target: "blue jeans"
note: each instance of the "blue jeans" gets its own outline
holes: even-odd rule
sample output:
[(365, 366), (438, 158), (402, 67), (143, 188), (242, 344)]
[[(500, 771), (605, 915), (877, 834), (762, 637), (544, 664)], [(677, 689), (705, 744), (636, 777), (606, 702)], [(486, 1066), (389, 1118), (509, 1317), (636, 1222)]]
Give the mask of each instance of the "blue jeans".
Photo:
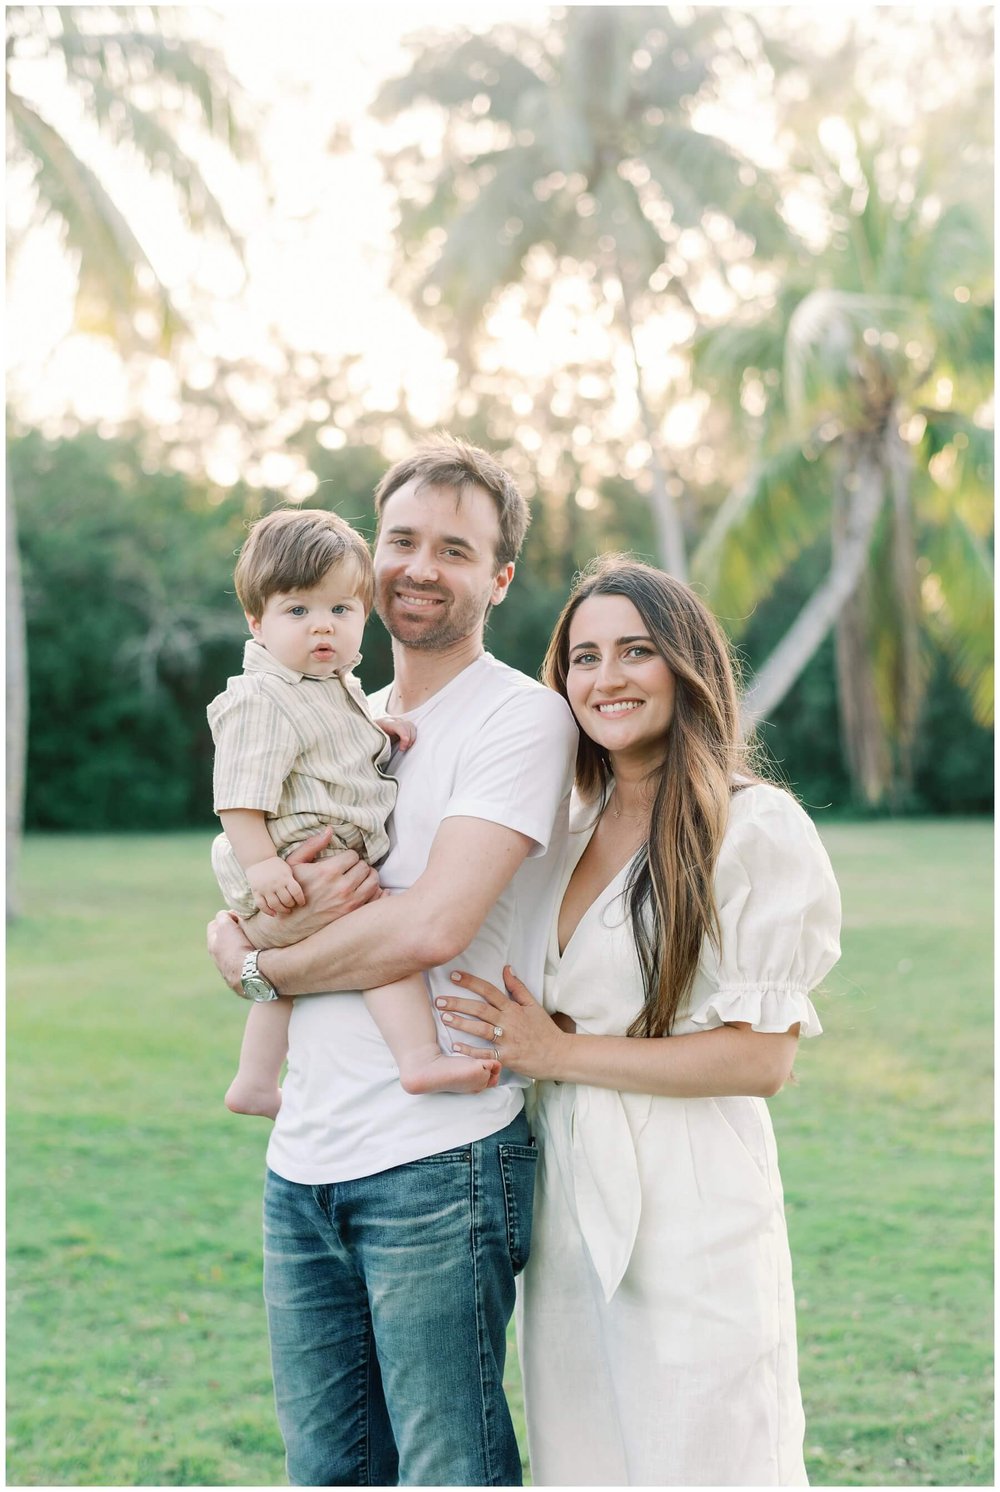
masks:
[(508, 1127), (484, 1139), (358, 1180), (313, 1186), (293, 1183), (267, 1171), (264, 1201), (264, 1282), (278, 1418), (286, 1449), (288, 1478), (293, 1485), (345, 1485), (520, 1486), (520, 1458), (502, 1385), (507, 1325), (514, 1305), (514, 1277), (524, 1265), (529, 1250), (536, 1152), (523, 1111)]

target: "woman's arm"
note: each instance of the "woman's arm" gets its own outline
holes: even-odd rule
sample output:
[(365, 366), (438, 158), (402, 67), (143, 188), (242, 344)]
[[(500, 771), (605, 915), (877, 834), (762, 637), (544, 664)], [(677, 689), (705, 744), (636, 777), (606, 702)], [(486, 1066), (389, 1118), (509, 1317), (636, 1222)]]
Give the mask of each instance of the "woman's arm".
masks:
[[(503, 973), (509, 995), (483, 980), (465, 974), (452, 976), (456, 983), (482, 997), (490, 1008), (484, 1018), (475, 1014), (482, 1004), (456, 997), (439, 998), (436, 1003), (445, 1013), (441, 1019), (456, 1031), (477, 1035), (496, 1046), (503, 1065), (531, 1077), (672, 1097), (774, 1096), (790, 1076), (797, 1046), (798, 1025), (780, 1033), (756, 1033), (745, 1022), (659, 1040), (567, 1033), (548, 1015), (508, 967)], [(454, 1043), (455, 1049), (468, 1054), (483, 1050)]]

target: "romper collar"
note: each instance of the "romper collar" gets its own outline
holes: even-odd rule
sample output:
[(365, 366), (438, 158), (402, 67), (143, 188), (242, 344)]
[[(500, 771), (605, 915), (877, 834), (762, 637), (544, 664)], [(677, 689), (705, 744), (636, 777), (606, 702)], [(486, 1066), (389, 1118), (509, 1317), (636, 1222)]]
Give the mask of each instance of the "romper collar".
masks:
[[(264, 673), (274, 675), (292, 684), (296, 684), (312, 676), (288, 667), (271, 655), (265, 647), (254, 638), (245, 642), (243, 661), (243, 672), (248, 673)], [(335, 676), (340, 677), (349, 673), (362, 660), (359, 653), (351, 664), (337, 671)]]

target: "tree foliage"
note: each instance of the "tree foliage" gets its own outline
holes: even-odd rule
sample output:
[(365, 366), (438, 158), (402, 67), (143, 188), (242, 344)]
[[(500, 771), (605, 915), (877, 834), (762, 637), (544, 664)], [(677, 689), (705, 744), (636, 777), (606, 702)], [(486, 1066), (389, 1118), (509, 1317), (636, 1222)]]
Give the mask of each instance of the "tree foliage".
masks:
[[(237, 488), (225, 494), (158, 466), (150, 443), (140, 437), (106, 441), (90, 430), (73, 439), (47, 442), (36, 431), (10, 441), (10, 459), (19, 508), (32, 699), (28, 759), (27, 824), (41, 828), (111, 829), (169, 827), (210, 822), (212, 745), (205, 718), (206, 704), (241, 667), (245, 622), (233, 590), (232, 571), (250, 519), (281, 503), (278, 495)], [(382, 464), (368, 448), (334, 454), (318, 499), (370, 533), (371, 494)], [(364, 676), (386, 678), (388, 648), (373, 625)]]
[(158, 270), (152, 244), (142, 242), (132, 221), (126, 188), (112, 182), (94, 150), (80, 149), (87, 132), (65, 127), (66, 108), (78, 110), (124, 165), (138, 160), (154, 178), (168, 182), (180, 216), (197, 234), (212, 236), (240, 252), (240, 244), (198, 160), (198, 139), (206, 137), (222, 143), (236, 158), (248, 154), (251, 142), (241, 119), (241, 92), (220, 54), (190, 31), (182, 7), (8, 6), (6, 10), (6, 68), (9, 165), (30, 177), (36, 220), (55, 219), (78, 266), (77, 321), (81, 329), (110, 336), (124, 346), (168, 347), (184, 316)]
[[(573, 6), (557, 12), (540, 31), (501, 26), (488, 34), (417, 38), (411, 70), (382, 87), (374, 109), (384, 118), (396, 118), (418, 107), (434, 110), (440, 124), (440, 141), (431, 151), (419, 137), (385, 157), (399, 205), (400, 272), (419, 310), (444, 331), (463, 372), (472, 373), (484, 323), (507, 287), (520, 287), (520, 312), (539, 325), (552, 304), (549, 289), (561, 280), (575, 279), (608, 334), (607, 363), (622, 343), (631, 364), (635, 414), (613, 440), (613, 422), (601, 421), (602, 440), (620, 451), (642, 437), (659, 557), (672, 573), (685, 574), (686, 554), (678, 474), (668, 466), (660, 431), (664, 390), (650, 387), (636, 340), (640, 324), (659, 314), (690, 315), (699, 290), (755, 251), (770, 253), (787, 238), (769, 179), (723, 139), (696, 124), (697, 107), (718, 95), (719, 80), (770, 69), (763, 34), (747, 14), (696, 7), (682, 16), (667, 7)], [(576, 399), (594, 373), (580, 369)], [(562, 382), (573, 382), (573, 368), (565, 368)]]
[[(830, 567), (771, 658), (764, 660), (750, 692), (750, 714), (767, 715), (778, 705), (831, 627), (835, 627), (841, 732), (851, 770), (869, 802), (908, 788), (924, 690), (943, 653), (982, 723), (992, 721), (992, 436), (993, 300), (988, 148), (982, 137), (985, 71), (967, 60), (969, 84), (966, 98), (903, 128), (874, 117), (857, 98), (839, 100), (818, 89), (828, 111), (815, 137), (799, 126), (799, 165), (822, 188), (827, 235), (822, 249), (788, 264), (780, 291), (701, 335), (695, 345), (696, 374), (718, 403), (727, 407), (751, 454), (742, 482), (718, 512), (695, 557), (695, 571), (719, 607), (745, 617), (772, 594), (804, 551), (825, 534)], [(928, 78), (939, 58), (926, 56)]]
[[(211, 741), (205, 717), (207, 703), (240, 668), (245, 625), (232, 588), (232, 569), (249, 519), (279, 503), (278, 495), (237, 489), (226, 494), (158, 465), (148, 442), (138, 439), (101, 440), (93, 431), (52, 443), (33, 432), (9, 441), (9, 461), (19, 499), (32, 695), (26, 823), (33, 828), (76, 830), (152, 829), (211, 825)], [(486, 644), (497, 656), (534, 675), (575, 570), (600, 548), (623, 547), (649, 555), (649, 514), (617, 500), (623, 495), (611, 486), (593, 510), (576, 509), (573, 530), (553, 526), (548, 513), (536, 512), (512, 591), (492, 616)], [(937, 675), (924, 704), (915, 755), (915, 785), (901, 806), (914, 811), (977, 812), (989, 808), (991, 736), (972, 721), (963, 694), (942, 675), (940, 655), (935, 652)], [(811, 807), (844, 811), (853, 801), (837, 738), (833, 648), (828, 644), (808, 667), (795, 696), (776, 712), (765, 739), (782, 772)], [(371, 493), (386, 463), (370, 445), (313, 454), (321, 484), (311, 503), (331, 507), (370, 536), (374, 527)], [(822, 554), (816, 546), (801, 558), (771, 611), (758, 611), (740, 642), (749, 665), (764, 655), (821, 573)], [(392, 672), (388, 637), (374, 617), (366, 630), (360, 676), (369, 690), (381, 686)]]
[[(9, 6), (6, 11), (6, 88), (8, 168), (29, 183), (33, 221), (54, 220), (77, 267), (75, 317), (78, 328), (114, 339), (126, 354), (167, 352), (185, 322), (175, 294), (160, 274), (150, 245), (143, 244), (132, 222), (127, 187), (112, 187), (98, 163), (99, 146), (111, 147), (120, 166), (139, 161), (153, 177), (169, 183), (182, 218), (191, 230), (222, 240), (239, 252), (238, 240), (198, 164), (197, 148), (206, 136), (224, 144), (231, 155), (246, 154), (250, 144), (238, 121), (239, 89), (220, 55), (189, 33), (183, 7)], [(20, 830), (28, 693), (23, 652), (16, 642), (24, 634), (11, 478), (7, 476), (8, 587), (6, 688), (8, 719), (16, 728), (8, 735), (7, 916), (17, 912), (15, 862)], [(92, 136), (90, 153), (76, 146), (88, 127)]]

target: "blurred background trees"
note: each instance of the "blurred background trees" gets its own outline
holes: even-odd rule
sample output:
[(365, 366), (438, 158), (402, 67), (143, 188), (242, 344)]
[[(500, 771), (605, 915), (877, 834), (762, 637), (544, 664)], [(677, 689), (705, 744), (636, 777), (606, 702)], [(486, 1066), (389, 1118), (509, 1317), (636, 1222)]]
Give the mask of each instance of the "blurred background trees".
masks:
[[(160, 827), (210, 823), (210, 747), (203, 707), (239, 663), (242, 625), (230, 573), (248, 519), (285, 500), (329, 504), (371, 533), (371, 492), (384, 467), (429, 428), (446, 428), (493, 448), (521, 479), (535, 514), (510, 603), (494, 615), (489, 646), (532, 674), (575, 570), (598, 550), (625, 548), (694, 577), (739, 645), (767, 747), (811, 809), (982, 812), (991, 806), (992, 474), (991, 14), (981, 8), (922, 15), (878, 10), (813, 25), (795, 11), (568, 6), (524, 23), (414, 35), (407, 65), (373, 80), (371, 113), (330, 127), (330, 161), (380, 149), (394, 225), (386, 276), (422, 324), (433, 403), (409, 385), (375, 391), (368, 355), (284, 334), (254, 288), (253, 254), (240, 259), (251, 202), (256, 234), (309, 236), (309, 213), (278, 221), (263, 141), (267, 114), (232, 74), (219, 26), (205, 39), (200, 12), (135, 8), (8, 7), (8, 109), (15, 259), (35, 211), (56, 215), (78, 276), (77, 327), (116, 346), (136, 390), (131, 413), (85, 427), (59, 414), (30, 420), (16, 379), (8, 419), (8, 486), (17, 498), (31, 685), (27, 820), (33, 827)], [(171, 181), (171, 210), (195, 246), (183, 275), (136, 214), (113, 159), (123, 151), (130, 169)], [(366, 636), (363, 681), (385, 680), (389, 648), (377, 622)], [(218, 332), (221, 310), (232, 327), (263, 321), (259, 346)], [(146, 395), (157, 381), (169, 394), (160, 417)]]
[(770, 254), (786, 236), (767, 177), (722, 138), (692, 127), (695, 108), (709, 106), (733, 77), (748, 80), (768, 66), (766, 42), (750, 15), (697, 9), (680, 22), (667, 7), (566, 7), (543, 29), (508, 28), (489, 35), (448, 37), (420, 48), (410, 73), (383, 86), (374, 104), (379, 117), (394, 118), (421, 103), (436, 107), (441, 116), (441, 140), (431, 159), (419, 145), (407, 144), (386, 157), (387, 172), (399, 198), (398, 262), (423, 313), (440, 326), (465, 376), (473, 375), (477, 340), (489, 307), (512, 285), (521, 291), (520, 315), (534, 326), (552, 309), (553, 282), (572, 283), (607, 336), (601, 370), (581, 362), (563, 387), (575, 402), (602, 372), (608, 384), (621, 352), (630, 366), (635, 425), (618, 435), (645, 441), (649, 496), (659, 557), (672, 574), (686, 575), (686, 543), (678, 483), (662, 444), (664, 390), (650, 387), (637, 342), (638, 328), (651, 316), (692, 315), (699, 284), (759, 251)]
[[(239, 256), (240, 243), (200, 168), (191, 141), (208, 134), (236, 154), (246, 154), (250, 143), (236, 113), (237, 86), (222, 57), (198, 38), (176, 31), (173, 22), (148, 7), (10, 6), (6, 8), (6, 86), (8, 173), (21, 184), (28, 223), (55, 220), (66, 251), (76, 264), (75, 326), (115, 341), (132, 357), (150, 349), (167, 353), (186, 320), (158, 265), (156, 247), (144, 245), (130, 223), (127, 193), (117, 191), (74, 145), (73, 132), (59, 126), (60, 110), (49, 116), (33, 94), (33, 80), (59, 78), (76, 111), (116, 154), (139, 160), (147, 172), (169, 183), (175, 204), (193, 235), (221, 237)], [(8, 914), (16, 905), (16, 853), (25, 788), (25, 737), (28, 697), (14, 496), (17, 479), (7, 463), (7, 891)]]
[(694, 339), (695, 371), (755, 452), (749, 472), (715, 514), (699, 548), (695, 569), (719, 607), (744, 616), (769, 595), (810, 544), (824, 545), (830, 568), (747, 691), (747, 714), (752, 722), (774, 711), (833, 626), (841, 738), (852, 780), (867, 802), (905, 793), (913, 779), (913, 749), (933, 657), (943, 653), (982, 725), (992, 720), (992, 387), (993, 357), (992, 202), (980, 167), (989, 154), (990, 78), (982, 70), (966, 76), (963, 108), (939, 92), (940, 48), (958, 58), (973, 38), (932, 29), (910, 62), (910, 83), (924, 105), (900, 121), (880, 119), (857, 98), (839, 115), (829, 82), (821, 82), (809, 97), (817, 132), (798, 135), (789, 163), (822, 185), (828, 230), (822, 247), (787, 264), (778, 296), (750, 305)]

